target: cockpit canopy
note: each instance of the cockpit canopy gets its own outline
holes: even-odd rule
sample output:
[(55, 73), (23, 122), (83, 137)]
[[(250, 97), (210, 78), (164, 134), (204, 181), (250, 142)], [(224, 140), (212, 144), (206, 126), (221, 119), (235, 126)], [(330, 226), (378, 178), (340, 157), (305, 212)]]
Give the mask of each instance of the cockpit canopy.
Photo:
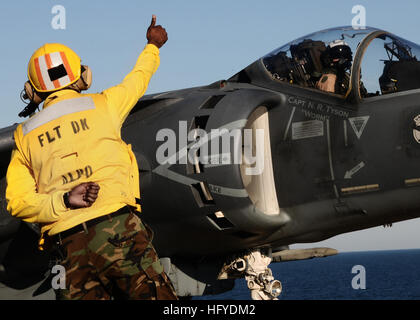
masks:
[[(373, 28), (369, 28), (357, 30), (350, 27), (340, 27), (314, 33), (295, 40), (273, 51), (262, 58), (262, 63), (271, 76), (273, 81), (286, 82), (293, 85), (316, 89), (345, 97), (348, 96), (353, 86), (361, 98), (420, 88), (420, 63), (418, 59), (420, 55), (420, 46), (383, 31)], [(356, 81), (351, 77), (358, 77)]]
[(374, 38), (365, 49), (359, 70), (368, 96), (375, 96), (405, 91), (420, 88), (420, 47), (413, 43), (390, 34), (384, 33)]

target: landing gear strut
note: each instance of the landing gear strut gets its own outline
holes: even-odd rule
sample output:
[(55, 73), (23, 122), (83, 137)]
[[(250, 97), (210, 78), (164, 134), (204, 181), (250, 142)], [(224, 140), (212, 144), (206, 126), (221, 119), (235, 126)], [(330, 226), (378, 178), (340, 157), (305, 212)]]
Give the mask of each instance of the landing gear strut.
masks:
[(218, 278), (220, 279), (235, 278), (240, 278), (245, 277), (248, 287), (251, 292), (251, 298), (254, 300), (277, 300), (282, 290), (282, 286), (280, 281), (274, 279), (271, 269), (267, 267), (272, 262), (271, 253), (265, 256), (260, 250), (256, 250), (237, 258), (229, 264), (225, 264)]

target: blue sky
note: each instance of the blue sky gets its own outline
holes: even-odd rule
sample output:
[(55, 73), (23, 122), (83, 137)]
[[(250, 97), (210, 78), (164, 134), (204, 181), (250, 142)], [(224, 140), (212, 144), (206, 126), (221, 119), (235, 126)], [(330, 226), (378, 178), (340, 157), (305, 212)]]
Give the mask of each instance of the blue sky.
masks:
[[(169, 40), (161, 51), (161, 66), (150, 82), (148, 93), (153, 93), (207, 84), (229, 77), (265, 54), (290, 41), (309, 33), (326, 28), (351, 24), (353, 18), (352, 7), (359, 4), (366, 7), (367, 25), (383, 29), (420, 44), (420, 2), (415, 0), (409, 1), (371, 0), (367, 1), (355, 0), (284, 1), (278, 0), (242, 1), (156, 0), (151, 1), (131, 0), (110, 1), (48, 0), (39, 1), (17, 0), (13, 1), (2, 1), (0, 5), (0, 32), (2, 43), (0, 66), (1, 73), (0, 82), (2, 105), (0, 120), (0, 128), (22, 121), (16, 115), (24, 106), (18, 97), (26, 79), (27, 62), (34, 50), (46, 42), (61, 42), (73, 48), (82, 58), (82, 63), (89, 65), (93, 72), (93, 84), (89, 92), (98, 92), (121, 81), (130, 70), (146, 42), (145, 33), (153, 14), (157, 14), (157, 24), (162, 24), (168, 32)], [(347, 251), (352, 250), (412, 248), (420, 246), (419, 219), (396, 224), (390, 229), (378, 228), (333, 238), (321, 244)], [(66, 8), (66, 30), (55, 30), (50, 26), (54, 15), (50, 11), (57, 4)]]

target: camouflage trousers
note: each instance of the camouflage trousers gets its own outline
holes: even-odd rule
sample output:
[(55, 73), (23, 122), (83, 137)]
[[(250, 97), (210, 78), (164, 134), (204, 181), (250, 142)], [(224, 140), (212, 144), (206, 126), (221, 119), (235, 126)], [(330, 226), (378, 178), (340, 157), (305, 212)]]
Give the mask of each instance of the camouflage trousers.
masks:
[(177, 299), (174, 289), (163, 269), (151, 242), (153, 235), (150, 229), (145, 226), (136, 214), (127, 212), (99, 223), (90, 227), (88, 233), (80, 232), (69, 236), (62, 240), (61, 250), (65, 259), (60, 264), (66, 269), (66, 289), (56, 290), (57, 299), (73, 299), (96, 300), (121, 299), (168, 300)]

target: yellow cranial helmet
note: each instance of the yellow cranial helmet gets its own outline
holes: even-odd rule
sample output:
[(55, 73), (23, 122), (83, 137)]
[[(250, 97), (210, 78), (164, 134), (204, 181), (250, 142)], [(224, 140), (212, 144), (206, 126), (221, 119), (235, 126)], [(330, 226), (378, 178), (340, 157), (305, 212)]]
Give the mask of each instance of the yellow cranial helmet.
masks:
[(78, 55), (73, 50), (66, 46), (61, 44), (56, 43), (54, 44), (45, 44), (33, 53), (28, 65), (28, 78), (33, 87), (39, 92), (50, 92), (62, 89), (76, 82), (81, 76), (81, 61)]

